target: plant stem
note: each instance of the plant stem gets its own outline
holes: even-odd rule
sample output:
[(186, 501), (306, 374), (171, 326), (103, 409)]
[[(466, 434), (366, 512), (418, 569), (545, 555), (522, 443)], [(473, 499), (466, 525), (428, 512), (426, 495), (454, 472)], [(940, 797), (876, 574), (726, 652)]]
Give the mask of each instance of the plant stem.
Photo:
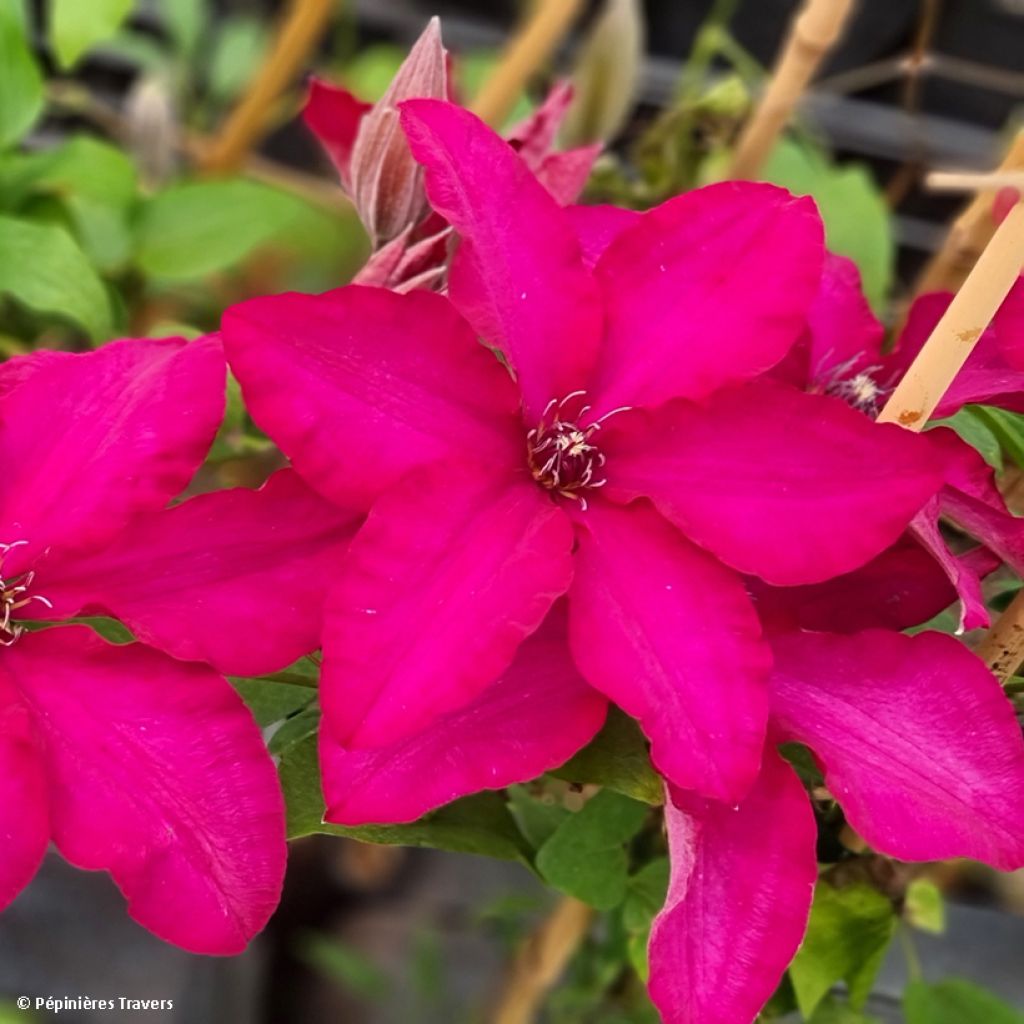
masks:
[(976, 652), (986, 663), (1002, 684), (1012, 677), (1024, 660), (1024, 588), (1014, 598), (979, 644)]
[[(992, 216), (994, 192), (985, 190), (976, 196), (952, 225), (943, 244), (921, 274), (915, 286), (915, 294), (937, 291), (957, 291), (992, 237), (996, 226)], [(999, 168), (1000, 172), (1024, 171), (1024, 130), (1020, 130), (1011, 144)]]
[(751, 179), (756, 178), (809, 81), (841, 35), (853, 8), (854, 0), (807, 0), (793, 22), (770, 80), (754, 112), (741, 135), (731, 163), (728, 177), (736, 179)]
[(976, 264), (878, 417), (880, 422), (895, 422), (914, 430), (922, 429), (1012, 287), (1024, 266), (1024, 204), (1018, 203), (995, 232)]
[(589, 931), (593, 918), (593, 909), (572, 897), (562, 897), (550, 914), (525, 941), (514, 960), (491, 1024), (530, 1024), (535, 1020), (544, 998), (560, 977), (569, 961)]
[(498, 127), (507, 119), (530, 78), (549, 58), (583, 8), (583, 0), (538, 0), (532, 14), (507, 47), (498, 65), (481, 88), (470, 108), (490, 125)]
[(261, 66), (243, 97), (228, 117), (217, 138), (204, 160), (204, 168), (211, 173), (223, 173), (232, 171), (242, 164), (252, 147), (260, 141), (280, 95), (291, 82), (319, 40), (334, 10), (334, 0), (292, 0), (268, 59)]

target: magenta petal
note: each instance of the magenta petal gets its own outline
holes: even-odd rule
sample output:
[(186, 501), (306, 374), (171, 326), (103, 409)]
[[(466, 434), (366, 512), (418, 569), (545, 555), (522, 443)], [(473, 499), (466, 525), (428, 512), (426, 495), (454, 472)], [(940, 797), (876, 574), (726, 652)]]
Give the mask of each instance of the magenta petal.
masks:
[(1002, 355), (1010, 365), (1020, 371), (1024, 371), (1024, 276), (1021, 276), (1011, 289), (993, 320), (993, 326)]
[(538, 180), (561, 207), (577, 201), (589, 178), (595, 162), (602, 149), (600, 143), (588, 146), (551, 153), (542, 160), (535, 172)]
[(808, 798), (792, 769), (769, 749), (757, 783), (738, 807), (713, 803), (693, 817), (667, 802), (665, 810), (671, 861), (670, 885), (666, 905), (654, 922), (649, 947), (650, 993), (666, 1024), (750, 1024), (777, 987), (806, 930), (817, 872), (815, 852), (817, 829)]
[(361, 101), (346, 89), (334, 86), (316, 77), (311, 77), (308, 96), (302, 114), (304, 122), (317, 137), (332, 160), (346, 189), (350, 187), (350, 162), (360, 122), (373, 105)]
[(567, 591), (571, 578), (572, 528), (566, 516), (527, 476), (488, 476), (457, 463), (435, 465), (413, 473), (377, 502), (340, 568), (327, 604), (321, 693), (325, 722), (336, 741), (348, 749), (388, 746), (420, 732), (435, 716), (467, 704), (507, 669), (523, 639), (539, 626), (555, 599)]
[(0, 847), (0, 909), (5, 908), (33, 877), (44, 855), (50, 839), (48, 785), (39, 736), (14, 683), (4, 675), (0, 675)]
[(278, 901), (285, 867), (284, 810), (274, 767), (255, 722), (230, 685), (206, 667), (179, 663), (142, 645), (110, 646), (85, 627), (72, 626), (26, 635), (4, 656), (45, 743), (54, 841), (67, 859), (81, 868), (108, 871), (128, 899), (131, 916), (160, 937), (193, 952), (221, 954), (239, 953), (266, 922)]
[(401, 296), (382, 289), (352, 286), (317, 296), (291, 294), (249, 300), (228, 310), (224, 317), (224, 343), (231, 367), (241, 384), (246, 404), (258, 424), (273, 438), (310, 485), (346, 508), (368, 503), (412, 468), (450, 455), (487, 465), (521, 463), (525, 443), (518, 414), (518, 394), (507, 372), (442, 297), (422, 291)]
[(522, 643), (511, 665), (496, 682), (465, 706), (439, 716), (422, 731), (388, 747), (347, 751), (334, 741), (327, 730), (320, 730), (320, 753), (328, 821), (345, 825), (413, 821), (436, 807), (468, 794), (530, 780), (564, 763), (594, 736), (605, 720), (608, 702), (584, 681), (572, 663), (563, 629), (549, 620), (562, 618), (553, 611), (544, 625)]
[(182, 340), (120, 340), (90, 353), (45, 360), (3, 399), (0, 448), (4, 453), (4, 468), (0, 483), (0, 542), (29, 541), (19, 552), (19, 561), (49, 547), (80, 550), (95, 547), (116, 534), (136, 514), (162, 507), (183, 489), (205, 457), (223, 415), (225, 366), (221, 346), (214, 336), (189, 343)]
[(896, 541), (915, 513), (942, 484), (941, 464), (928, 441), (897, 426), (875, 424), (837, 399), (801, 393), (768, 380), (718, 392), (702, 406), (678, 400), (650, 413), (625, 414), (608, 421), (600, 443), (607, 458), (607, 497), (620, 502), (648, 496), (665, 516), (691, 538), (737, 570), (783, 586), (817, 582), (858, 568)]
[(939, 493), (939, 504), (942, 515), (978, 540), (988, 549), (994, 552), (1018, 574), (1024, 573), (1024, 518), (1013, 516), (1006, 508), (998, 509), (972, 495), (948, 486)]
[(772, 681), (773, 716), (785, 737), (808, 745), (822, 762), (826, 785), (841, 804), (851, 825), (872, 847), (891, 856), (910, 861), (970, 857), (1006, 870), (1024, 866), (1024, 741), (1009, 700), (985, 665), (959, 642), (941, 633), (921, 633), (914, 637), (874, 630), (847, 637), (825, 634), (788, 634), (772, 641), (777, 661)]
[(596, 501), (580, 519), (575, 578), (570, 597), (570, 640), (577, 665), (591, 683), (637, 720), (652, 742), (652, 757), (659, 770), (678, 786), (733, 803), (743, 795), (759, 770), (768, 707), (764, 679), (769, 666), (768, 650), (761, 640), (759, 623), (738, 577), (685, 539), (645, 502), (622, 509)]
[(260, 490), (232, 489), (199, 496), (156, 514), (139, 518), (108, 548), (49, 569), (44, 563), (38, 570), (39, 588), (55, 607), (51, 610), (38, 606), (39, 617), (70, 616), (84, 610), (119, 618), (139, 639), (180, 659), (205, 661), (226, 674), (249, 676), (280, 670), (319, 646), (325, 596), (348, 544), (362, 520), (362, 514), (342, 510), (311, 491), (291, 469), (272, 476)]
[(517, 373), (530, 419), (539, 418), (549, 401), (585, 387), (596, 355), (602, 323), (601, 299), (596, 284), (584, 267), (576, 238), (560, 207), (513, 148), (468, 111), (440, 101), (414, 100), (402, 104), (402, 121), (414, 155), (426, 168), (425, 184), (433, 208), (453, 225), (462, 240), (452, 265), (449, 290), (452, 300), (486, 342), (502, 348)]
[(572, 205), (566, 207), (565, 212), (571, 223), (581, 246), (584, 262), (590, 269), (595, 266), (611, 243), (626, 230), (638, 223), (643, 214), (636, 211), (611, 205)]
[(772, 587), (752, 577), (749, 582), (760, 618), (767, 629), (786, 629), (799, 628), (845, 633), (856, 632), (866, 628), (883, 627), (900, 630), (924, 623), (953, 603), (959, 595), (943, 568), (926, 548), (907, 533), (897, 543), (857, 570), (817, 584), (782, 588)]
[(799, 338), (820, 282), (824, 253), (821, 222), (811, 199), (794, 199), (788, 192), (770, 185), (729, 182), (686, 193), (644, 214), (635, 226), (621, 233), (599, 261), (595, 273), (604, 293), (607, 309), (606, 338), (593, 399), (599, 412), (620, 406), (651, 406), (675, 397), (701, 398), (723, 385), (754, 378), (776, 364)]

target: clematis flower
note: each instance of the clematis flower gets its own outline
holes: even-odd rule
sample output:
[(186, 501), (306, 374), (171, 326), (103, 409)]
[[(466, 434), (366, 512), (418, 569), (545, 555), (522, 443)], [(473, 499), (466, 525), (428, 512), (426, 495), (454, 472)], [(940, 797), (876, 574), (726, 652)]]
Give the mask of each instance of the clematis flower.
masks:
[[(384, 286), (403, 291), (418, 287), (442, 286), (452, 228), (430, 210), (423, 184), (423, 172), (414, 159), (399, 125), (399, 105), (408, 98), (450, 98), (448, 55), (442, 46), (439, 20), (435, 16), (421, 35), (377, 104), (366, 104), (347, 90), (313, 78), (303, 117), (337, 167), (343, 191), (350, 197), (373, 243), (374, 251), (355, 279), (356, 283)], [(592, 145), (556, 152), (554, 140), (570, 106), (573, 88), (566, 82), (553, 87), (544, 102), (528, 117), (509, 132), (508, 141), (561, 204), (573, 203), (585, 184), (601, 146)]]
[[(773, 742), (799, 742), (809, 747), (823, 770), (825, 783), (851, 824), (873, 849), (906, 862), (969, 857), (1008, 871), (1024, 866), (1024, 741), (1010, 702), (983, 663), (953, 638), (933, 632), (912, 636), (872, 629), (850, 636), (794, 632), (773, 637), (774, 667), (771, 678), (771, 738)], [(665, 807), (672, 869), (667, 900), (651, 931), (649, 991), (666, 1024), (749, 1024), (776, 989), (804, 934), (817, 875), (815, 820), (805, 790), (792, 768), (769, 748), (756, 784), (736, 808), (671, 790)]]
[[(227, 311), (223, 328), (226, 350), (253, 415), (313, 488), (345, 506), (372, 505), (328, 597), (324, 637), (322, 744), (345, 752), (390, 749), (473, 704), (515, 668), (516, 652), (567, 593), (569, 642), (578, 673), (637, 719), (652, 742), (653, 761), (675, 785), (735, 803), (757, 775), (765, 733), (769, 653), (740, 573), (787, 585), (818, 581), (859, 566), (892, 544), (942, 480), (928, 443), (897, 427), (875, 425), (841, 403), (756, 378), (783, 356), (802, 329), (821, 274), (822, 228), (813, 206), (769, 185), (727, 184), (682, 196), (636, 219), (589, 269), (573, 222), (509, 146), (468, 112), (437, 101), (411, 101), (402, 110), (414, 155), (424, 164), (430, 201), (462, 238), (450, 271), (450, 297), (349, 287), (319, 296), (286, 295), (251, 300)], [(325, 755), (325, 786), (333, 793), (346, 787)], [(477, 337), (501, 351), (502, 363)]]
[[(39, 353), (0, 366), (0, 440), (5, 460), (0, 489), (0, 670), (0, 906), (6, 906), (32, 878), (51, 840), (67, 860), (83, 869), (108, 871), (127, 898), (131, 916), (163, 939), (198, 953), (237, 953), (262, 928), (278, 901), (285, 863), (283, 805), (274, 768), (253, 718), (220, 672), (255, 674), (277, 670), (316, 647), (328, 568), (353, 533), (359, 519), (318, 497), (291, 471), (280, 472), (261, 491), (235, 490), (200, 496), (168, 509), (203, 460), (223, 415), (225, 364), (219, 340), (118, 341), (86, 355)], [(115, 615), (145, 641), (113, 646), (83, 624), (54, 625), (82, 614)]]
[[(830, 255), (819, 293), (811, 308), (803, 338), (771, 374), (812, 392), (834, 395), (873, 418), (914, 359), (951, 300), (950, 295), (930, 294), (915, 301), (893, 353), (882, 355), (883, 330), (862, 295), (858, 270), (849, 260)], [(1004, 562), (1024, 574), (1024, 524), (1009, 511), (995, 483), (994, 472), (975, 450), (948, 428), (936, 427), (926, 433), (947, 466), (947, 484), (916, 516), (909, 531), (911, 543), (922, 547), (942, 570), (962, 603), (961, 628), (971, 629), (988, 625), (989, 617), (982, 595), (981, 578)], [(937, 418), (949, 417), (969, 402), (984, 402), (1014, 411), (1024, 410), (1024, 373), (1014, 367), (1024, 351), (1024, 284), (1017, 284), (935, 411)], [(936, 580), (932, 568), (909, 556), (903, 559), (903, 573), (886, 577), (874, 567), (866, 571), (880, 585), (868, 599), (863, 572), (825, 585), (834, 591), (862, 590), (869, 603), (885, 605), (894, 615), (889, 624), (903, 628), (924, 621), (951, 603), (947, 586)], [(938, 527), (944, 517), (981, 542), (981, 546), (964, 554), (953, 554)], [(817, 602), (816, 588), (810, 588), (797, 598), (821, 624), (824, 607)], [(931, 586), (932, 601), (905, 601), (897, 589), (910, 585), (909, 570), (917, 577), (912, 592), (922, 598)], [(770, 595), (761, 587), (762, 604), (793, 606), (793, 595)], [(842, 611), (832, 625), (840, 630), (857, 629)], [(895, 554), (886, 560), (893, 567)]]

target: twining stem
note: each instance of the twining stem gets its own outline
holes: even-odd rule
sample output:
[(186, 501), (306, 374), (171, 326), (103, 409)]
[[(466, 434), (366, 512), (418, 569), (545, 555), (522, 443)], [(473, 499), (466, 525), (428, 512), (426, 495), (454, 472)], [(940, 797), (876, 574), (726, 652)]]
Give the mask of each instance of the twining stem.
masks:
[(854, 0), (807, 0), (792, 23), (769, 82), (758, 104), (742, 132), (730, 165), (728, 177), (735, 179), (753, 179), (757, 177), (804, 90), (820, 65), (842, 34), (854, 6)]
[[(978, 194), (953, 223), (943, 244), (922, 272), (914, 288), (915, 294), (937, 291), (957, 291), (992, 237), (995, 227), (992, 213), (995, 191), (983, 191)], [(1022, 129), (1011, 144), (998, 170), (1005, 173), (1024, 170), (1024, 129)]]
[(550, 914), (526, 940), (516, 957), (505, 983), (492, 1024), (532, 1024), (546, 995), (562, 975), (563, 971), (589, 930), (593, 920), (593, 910), (585, 904), (570, 897), (562, 897)]
[[(925, 187), (930, 191), (974, 192), (987, 191), (991, 193), (1003, 188), (1014, 188), (1024, 192), (1024, 170), (1001, 170), (992, 173), (952, 172), (930, 172), (925, 179)], [(991, 205), (993, 198), (990, 194), (988, 198), (989, 208), (989, 218), (991, 222)]]
[(509, 115), (530, 78), (547, 61), (583, 8), (583, 0), (537, 0), (532, 14), (506, 48), (498, 65), (481, 88), (471, 105), (471, 109), (488, 124), (499, 127)]
[(1018, 202), (998, 228), (925, 344), (896, 388), (878, 417), (880, 422), (896, 422), (915, 431), (923, 428), (1010, 290), (1024, 266), (1024, 204)]
[(259, 69), (241, 100), (228, 117), (218, 137), (203, 159), (204, 168), (211, 173), (223, 173), (233, 171), (243, 163), (251, 148), (259, 142), (267, 128), (280, 95), (292, 81), (319, 40), (335, 8), (335, 0), (292, 0), (278, 33), (271, 53)]

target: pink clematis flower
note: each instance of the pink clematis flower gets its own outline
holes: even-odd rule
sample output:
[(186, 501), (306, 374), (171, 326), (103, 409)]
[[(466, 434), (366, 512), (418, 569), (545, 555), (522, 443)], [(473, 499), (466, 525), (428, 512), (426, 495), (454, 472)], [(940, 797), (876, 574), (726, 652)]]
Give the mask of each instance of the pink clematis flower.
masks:
[[(942, 480), (929, 444), (899, 428), (876, 426), (839, 402), (756, 379), (783, 356), (801, 331), (821, 273), (822, 231), (814, 206), (772, 186), (728, 184), (685, 195), (636, 219), (590, 268), (573, 222), (510, 147), (472, 115), (447, 103), (413, 100), (402, 113), (434, 207), (462, 237), (450, 271), (450, 303), (438, 295), (350, 287), (315, 297), (292, 295), (256, 299), (229, 310), (224, 319), (225, 346), (252, 413), (311, 485), (342, 505), (372, 504), (327, 601), (322, 688), (325, 782), (333, 821), (351, 781), (335, 754), (391, 749), (472, 708), (519, 671), (515, 653), (567, 593), (569, 639), (577, 674), (641, 722), (658, 768), (677, 786), (732, 803), (744, 796), (759, 768), (766, 727), (770, 656), (740, 574), (750, 572), (779, 585), (819, 581), (862, 564), (892, 544)], [(528, 730), (515, 757), (492, 767), (496, 788), (542, 766), (542, 754), (527, 756)], [(586, 719), (564, 727), (579, 741), (596, 727), (592, 707), (568, 697), (556, 703)], [(423, 793), (376, 814), (415, 817), (437, 794), (422, 777)], [(497, 347), (515, 376), (476, 339)]]
[[(335, 164), (344, 192), (350, 197), (374, 245), (374, 251), (355, 279), (355, 283), (384, 286), (400, 291), (443, 285), (452, 230), (442, 217), (430, 211), (421, 169), (414, 159), (399, 125), (399, 105), (408, 98), (451, 98), (448, 56), (442, 45), (439, 20), (434, 17), (416, 42), (384, 95), (375, 105), (366, 104), (346, 90), (314, 78), (302, 116)], [(552, 195), (564, 205), (575, 201), (585, 184), (600, 148), (599, 144), (562, 151), (555, 150), (555, 138), (571, 103), (572, 87), (566, 82), (554, 86), (543, 103), (525, 120), (511, 129), (506, 138)]]
[[(933, 632), (910, 637), (878, 629), (845, 636), (795, 631), (773, 637), (774, 668), (771, 679), (771, 740), (801, 743), (809, 747), (823, 770), (825, 783), (851, 824), (873, 849), (907, 862), (969, 857), (1008, 871), (1024, 866), (1024, 741), (1010, 702), (984, 664), (953, 638)], [(650, 993), (666, 1024), (749, 1024), (776, 989), (804, 934), (817, 873), (815, 820), (803, 786), (792, 769), (770, 748), (748, 797), (734, 808), (670, 790), (666, 811), (672, 877), (666, 905), (654, 922), (650, 942)]]
[[(883, 556), (885, 569), (902, 568), (903, 572), (885, 575), (882, 562), (843, 580), (829, 581), (826, 591), (860, 591), (865, 605), (883, 606), (892, 614), (887, 623), (901, 629), (925, 620), (960, 597), (962, 629), (988, 626), (989, 617), (981, 591), (981, 578), (1004, 562), (1024, 574), (1024, 523), (1010, 513), (995, 483), (994, 474), (978, 453), (948, 428), (931, 428), (926, 434), (947, 466), (947, 484), (913, 520), (909, 544)], [(883, 330), (861, 293), (859, 272), (849, 260), (830, 255), (819, 294), (811, 308), (803, 338), (771, 374), (812, 392), (833, 395), (874, 418), (923, 345), (952, 297), (944, 294), (925, 295), (915, 302), (893, 353), (882, 355)], [(1015, 411), (1024, 410), (1024, 372), (1013, 365), (1024, 362), (1024, 280), (1015, 287), (939, 405), (936, 418), (949, 417), (969, 402), (982, 402)], [(802, 625), (821, 626), (826, 608), (816, 587), (797, 594), (768, 594), (761, 588), (762, 605), (794, 607), (794, 600), (807, 609), (814, 619), (799, 618)], [(940, 517), (950, 520), (982, 544), (966, 554), (953, 554), (939, 530)], [(934, 567), (915, 557), (913, 547), (924, 548), (949, 582), (936, 578)], [(859, 628), (844, 609), (830, 625), (844, 631)]]
[[(32, 878), (51, 840), (71, 864), (110, 873), (127, 898), (131, 915), (158, 936), (196, 953), (237, 953), (263, 927), (278, 900), (285, 864), (283, 805), (274, 768), (254, 720), (220, 672), (252, 674), (277, 670), (316, 647), (328, 568), (350, 537), (359, 519), (318, 497), (290, 470), (275, 475), (261, 491), (236, 490), (203, 495), (166, 510), (203, 461), (223, 414), (225, 367), (220, 342), (213, 337), (197, 341), (118, 341), (86, 355), (39, 353), (0, 366), (0, 440), (5, 458), (0, 494), (0, 832), (0, 906), (6, 906)], [(117, 616), (144, 642), (113, 646), (83, 624), (40, 628), (84, 613)]]

